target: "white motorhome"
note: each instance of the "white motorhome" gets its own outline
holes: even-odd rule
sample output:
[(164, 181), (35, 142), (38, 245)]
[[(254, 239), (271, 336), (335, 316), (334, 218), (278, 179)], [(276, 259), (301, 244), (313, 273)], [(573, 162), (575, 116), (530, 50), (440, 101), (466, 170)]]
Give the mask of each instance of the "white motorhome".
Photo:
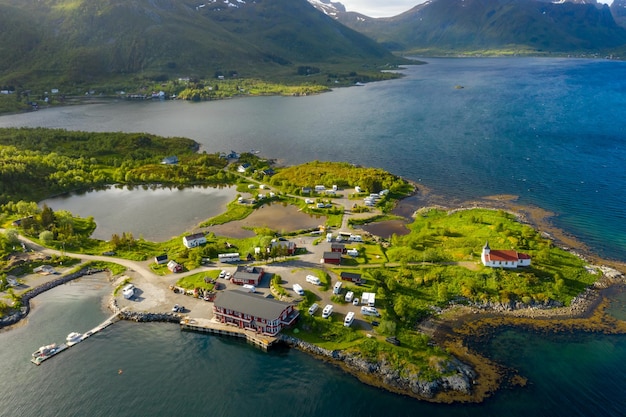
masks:
[(336, 295), (341, 293), (342, 283), (341, 281), (337, 281), (334, 286), (333, 290), (333, 294), (335, 294)]
[(348, 312), (344, 320), (344, 321), (343, 325), (346, 327), (350, 327), (354, 320), (354, 312)]
[(306, 277), (306, 281), (312, 284), (317, 285), (321, 285), (320, 279), (317, 277), (313, 275), (307, 275)]
[(302, 287), (298, 284), (297, 283), (293, 285), (293, 291), (297, 293), (299, 295), (304, 295), (304, 291)]
[(329, 304), (325, 306), (322, 313), (322, 318), (329, 318), (333, 311), (333, 306), (330, 304)]
[(221, 262), (226, 263), (238, 262), (242, 259), (240, 259), (240, 254), (238, 253), (223, 253), (225, 254), (219, 254), (217, 259)]
[(319, 306), (317, 303), (313, 303), (308, 310), (309, 315), (314, 315), (317, 310), (318, 310)]

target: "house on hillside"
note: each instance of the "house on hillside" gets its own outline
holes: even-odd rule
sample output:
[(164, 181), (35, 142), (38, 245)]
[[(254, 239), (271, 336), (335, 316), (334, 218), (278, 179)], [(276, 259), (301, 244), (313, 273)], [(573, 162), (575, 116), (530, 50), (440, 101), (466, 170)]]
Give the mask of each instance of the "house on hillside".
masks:
[(297, 245), (292, 241), (278, 240), (276, 241), (272, 241), (270, 246), (270, 250), (276, 247), (277, 248), (281, 248), (286, 250), (287, 255), (292, 256), (290, 255), (294, 255), (297, 249)]
[(168, 256), (167, 254), (163, 254), (155, 257), (154, 260), (157, 265), (167, 264), (168, 262)]
[(481, 259), (484, 266), (495, 268), (514, 268), (528, 266), (531, 264), (531, 259), (529, 255), (512, 250), (491, 250), (487, 241), (482, 250)]
[(231, 282), (238, 285), (242, 285), (246, 284), (255, 286), (258, 286), (264, 276), (264, 272), (263, 268), (239, 265), (237, 268), (231, 279)]
[(202, 233), (198, 233), (183, 237), (183, 243), (186, 248), (193, 248), (207, 243), (206, 236)]
[(361, 285), (365, 283), (365, 281), (362, 277), (361, 274), (355, 273), (345, 272), (341, 272), (340, 276), (341, 280), (345, 281), (349, 281), (354, 283), (358, 285)]
[(325, 264), (331, 264), (340, 265), (341, 263), (341, 259), (342, 253), (338, 252), (324, 252), (322, 262)]
[(238, 166), (237, 171), (240, 173), (244, 173), (249, 169), (251, 165), (248, 163), (243, 163)]
[(183, 271), (183, 267), (175, 261), (174, 260), (170, 260), (167, 264), (167, 268), (173, 273), (179, 273)]
[(214, 302), (213, 311), (215, 319), (222, 323), (234, 325), (243, 329), (248, 329), (253, 331), (271, 336), (275, 336), (284, 328), (293, 324), (299, 315), (298, 310), (294, 308), (293, 304), (287, 303), (273, 299), (266, 298), (250, 293), (244, 292), (239, 290), (223, 291), (217, 297)]
[(331, 252), (344, 253), (346, 252), (346, 249), (345, 244), (341, 243), (339, 243), (333, 242), (335, 243), (331, 243)]

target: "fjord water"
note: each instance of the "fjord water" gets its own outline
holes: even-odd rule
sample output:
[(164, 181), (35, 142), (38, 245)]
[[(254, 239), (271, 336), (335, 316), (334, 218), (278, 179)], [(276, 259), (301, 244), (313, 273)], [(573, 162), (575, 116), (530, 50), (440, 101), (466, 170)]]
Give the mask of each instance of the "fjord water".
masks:
[[(314, 160), (340, 160), (380, 167), (426, 185), (456, 201), (484, 195), (518, 194), (522, 203), (532, 203), (557, 213), (556, 223), (606, 256), (626, 261), (626, 170), (623, 165), (626, 158), (626, 63), (596, 60), (522, 58), (518, 59), (428, 59), (428, 65), (406, 68), (406, 78), (309, 97), (265, 97), (194, 104), (177, 102), (120, 102), (41, 110), (35, 113), (0, 117), (0, 126), (37, 126), (104, 131), (145, 131), (168, 136), (187, 136), (199, 141), (207, 152), (258, 149), (264, 155), (288, 164)], [(96, 300), (107, 291), (101, 282), (85, 279), (37, 297), (38, 306), (23, 326), (0, 333), (0, 358), (4, 369), (0, 384), (0, 416), (103, 415), (328, 416), (398, 416), (573, 415), (623, 416), (626, 396), (626, 336), (581, 335), (547, 336), (518, 331), (505, 331), (483, 348), (495, 359), (516, 368), (530, 381), (528, 387), (503, 390), (481, 405), (431, 405), (367, 387), (337, 369), (294, 350), (280, 350), (267, 354), (235, 341), (179, 331), (174, 325), (119, 323), (37, 368), (28, 361), (30, 353), (42, 344), (62, 340), (69, 331), (90, 329), (106, 315)], [(626, 295), (618, 295), (611, 313), (626, 317)]]
[(530, 381), (528, 387), (503, 390), (481, 405), (439, 405), (421, 402), (366, 386), (337, 368), (293, 349), (279, 349), (266, 353), (237, 340), (180, 331), (174, 324), (119, 322), (37, 367), (29, 362), (30, 353), (41, 345), (61, 341), (70, 331), (87, 331), (109, 315), (102, 308), (101, 298), (111, 290), (103, 274), (85, 277), (40, 295), (27, 322), (14, 329), (0, 332), (0, 360), (3, 368), (0, 383), (0, 416), (12, 417), (29, 416), (45, 417), (68, 416), (260, 416), (453, 416), (623, 416), (623, 405), (626, 400), (626, 337), (618, 336), (581, 335), (549, 336), (508, 331), (497, 336), (485, 349), (494, 359), (518, 369)]
[(624, 260), (626, 256), (626, 170), (623, 165), (626, 158), (626, 63), (602, 60), (516, 58), (512, 59), (428, 59), (428, 65), (407, 67), (402, 79), (343, 89), (311, 97), (261, 97), (201, 103), (173, 102), (117, 102), (49, 109), (32, 113), (0, 117), (0, 126), (42, 126), (77, 130), (147, 132), (168, 136), (185, 136), (200, 142), (207, 152), (260, 150), (262, 155), (290, 164), (316, 159), (344, 161), (383, 168), (430, 187), (453, 200), (464, 200), (486, 195), (509, 194), (520, 195), (520, 203), (531, 203), (557, 213), (556, 224), (584, 241), (601, 255)]

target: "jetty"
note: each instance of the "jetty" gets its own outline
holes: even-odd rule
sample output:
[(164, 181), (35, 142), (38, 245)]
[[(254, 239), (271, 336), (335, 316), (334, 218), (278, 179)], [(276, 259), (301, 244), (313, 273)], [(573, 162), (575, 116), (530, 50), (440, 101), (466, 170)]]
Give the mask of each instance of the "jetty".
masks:
[(86, 332), (70, 344), (68, 343), (64, 343), (60, 345), (52, 345), (56, 346), (47, 354), (39, 356), (34, 356), (31, 358), (31, 362), (38, 365), (77, 344), (83, 341), (93, 335), (108, 327), (119, 320), (119, 315), (122, 310), (109, 317), (97, 326)]
[(247, 342), (265, 351), (266, 351), (279, 340), (279, 338), (261, 334), (249, 329), (240, 328), (233, 325), (224, 324), (215, 320), (210, 319), (192, 318), (185, 318), (180, 321), (181, 330), (191, 331), (221, 335), (246, 339)]

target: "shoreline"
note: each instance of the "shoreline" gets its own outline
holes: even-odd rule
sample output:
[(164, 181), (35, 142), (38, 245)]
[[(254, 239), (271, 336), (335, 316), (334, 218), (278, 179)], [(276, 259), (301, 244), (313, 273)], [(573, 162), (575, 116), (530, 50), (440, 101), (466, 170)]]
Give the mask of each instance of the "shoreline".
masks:
[[(391, 392), (434, 403), (480, 403), (505, 387), (523, 387), (527, 381), (515, 370), (495, 362), (479, 351), (480, 344), (497, 334), (500, 329), (513, 327), (521, 330), (557, 333), (565, 331), (611, 334), (626, 334), (626, 322), (607, 316), (608, 297), (615, 291), (623, 291), (626, 287), (623, 263), (605, 260), (591, 253), (587, 247), (572, 236), (550, 224), (549, 220), (554, 214), (540, 208), (515, 204), (516, 196), (488, 196), (450, 207), (442, 202), (445, 197), (437, 195), (423, 185), (417, 185), (417, 191), (406, 198), (416, 199), (422, 207), (436, 206), (448, 210), (465, 210), (479, 208), (510, 211), (522, 222), (530, 225), (541, 233), (547, 233), (557, 245), (569, 244), (567, 249), (580, 256), (605, 264), (614, 264), (620, 267), (613, 277), (607, 276), (606, 269), (598, 280), (566, 307), (538, 308), (534, 307), (497, 312), (492, 306), (485, 307), (452, 305), (436, 316), (432, 316), (418, 324), (418, 329), (431, 337), (435, 343), (449, 352), (454, 359), (471, 368), (476, 376), (471, 378), (472, 384), (469, 393), (451, 389), (440, 389), (432, 396), (419, 395), (406, 385), (391, 384), (389, 379), (384, 380), (380, 375), (357, 366), (344, 359), (347, 355), (340, 351), (341, 359), (332, 355), (321, 355), (301, 349), (338, 367), (365, 383)], [(166, 313), (142, 313), (161, 315)]]

